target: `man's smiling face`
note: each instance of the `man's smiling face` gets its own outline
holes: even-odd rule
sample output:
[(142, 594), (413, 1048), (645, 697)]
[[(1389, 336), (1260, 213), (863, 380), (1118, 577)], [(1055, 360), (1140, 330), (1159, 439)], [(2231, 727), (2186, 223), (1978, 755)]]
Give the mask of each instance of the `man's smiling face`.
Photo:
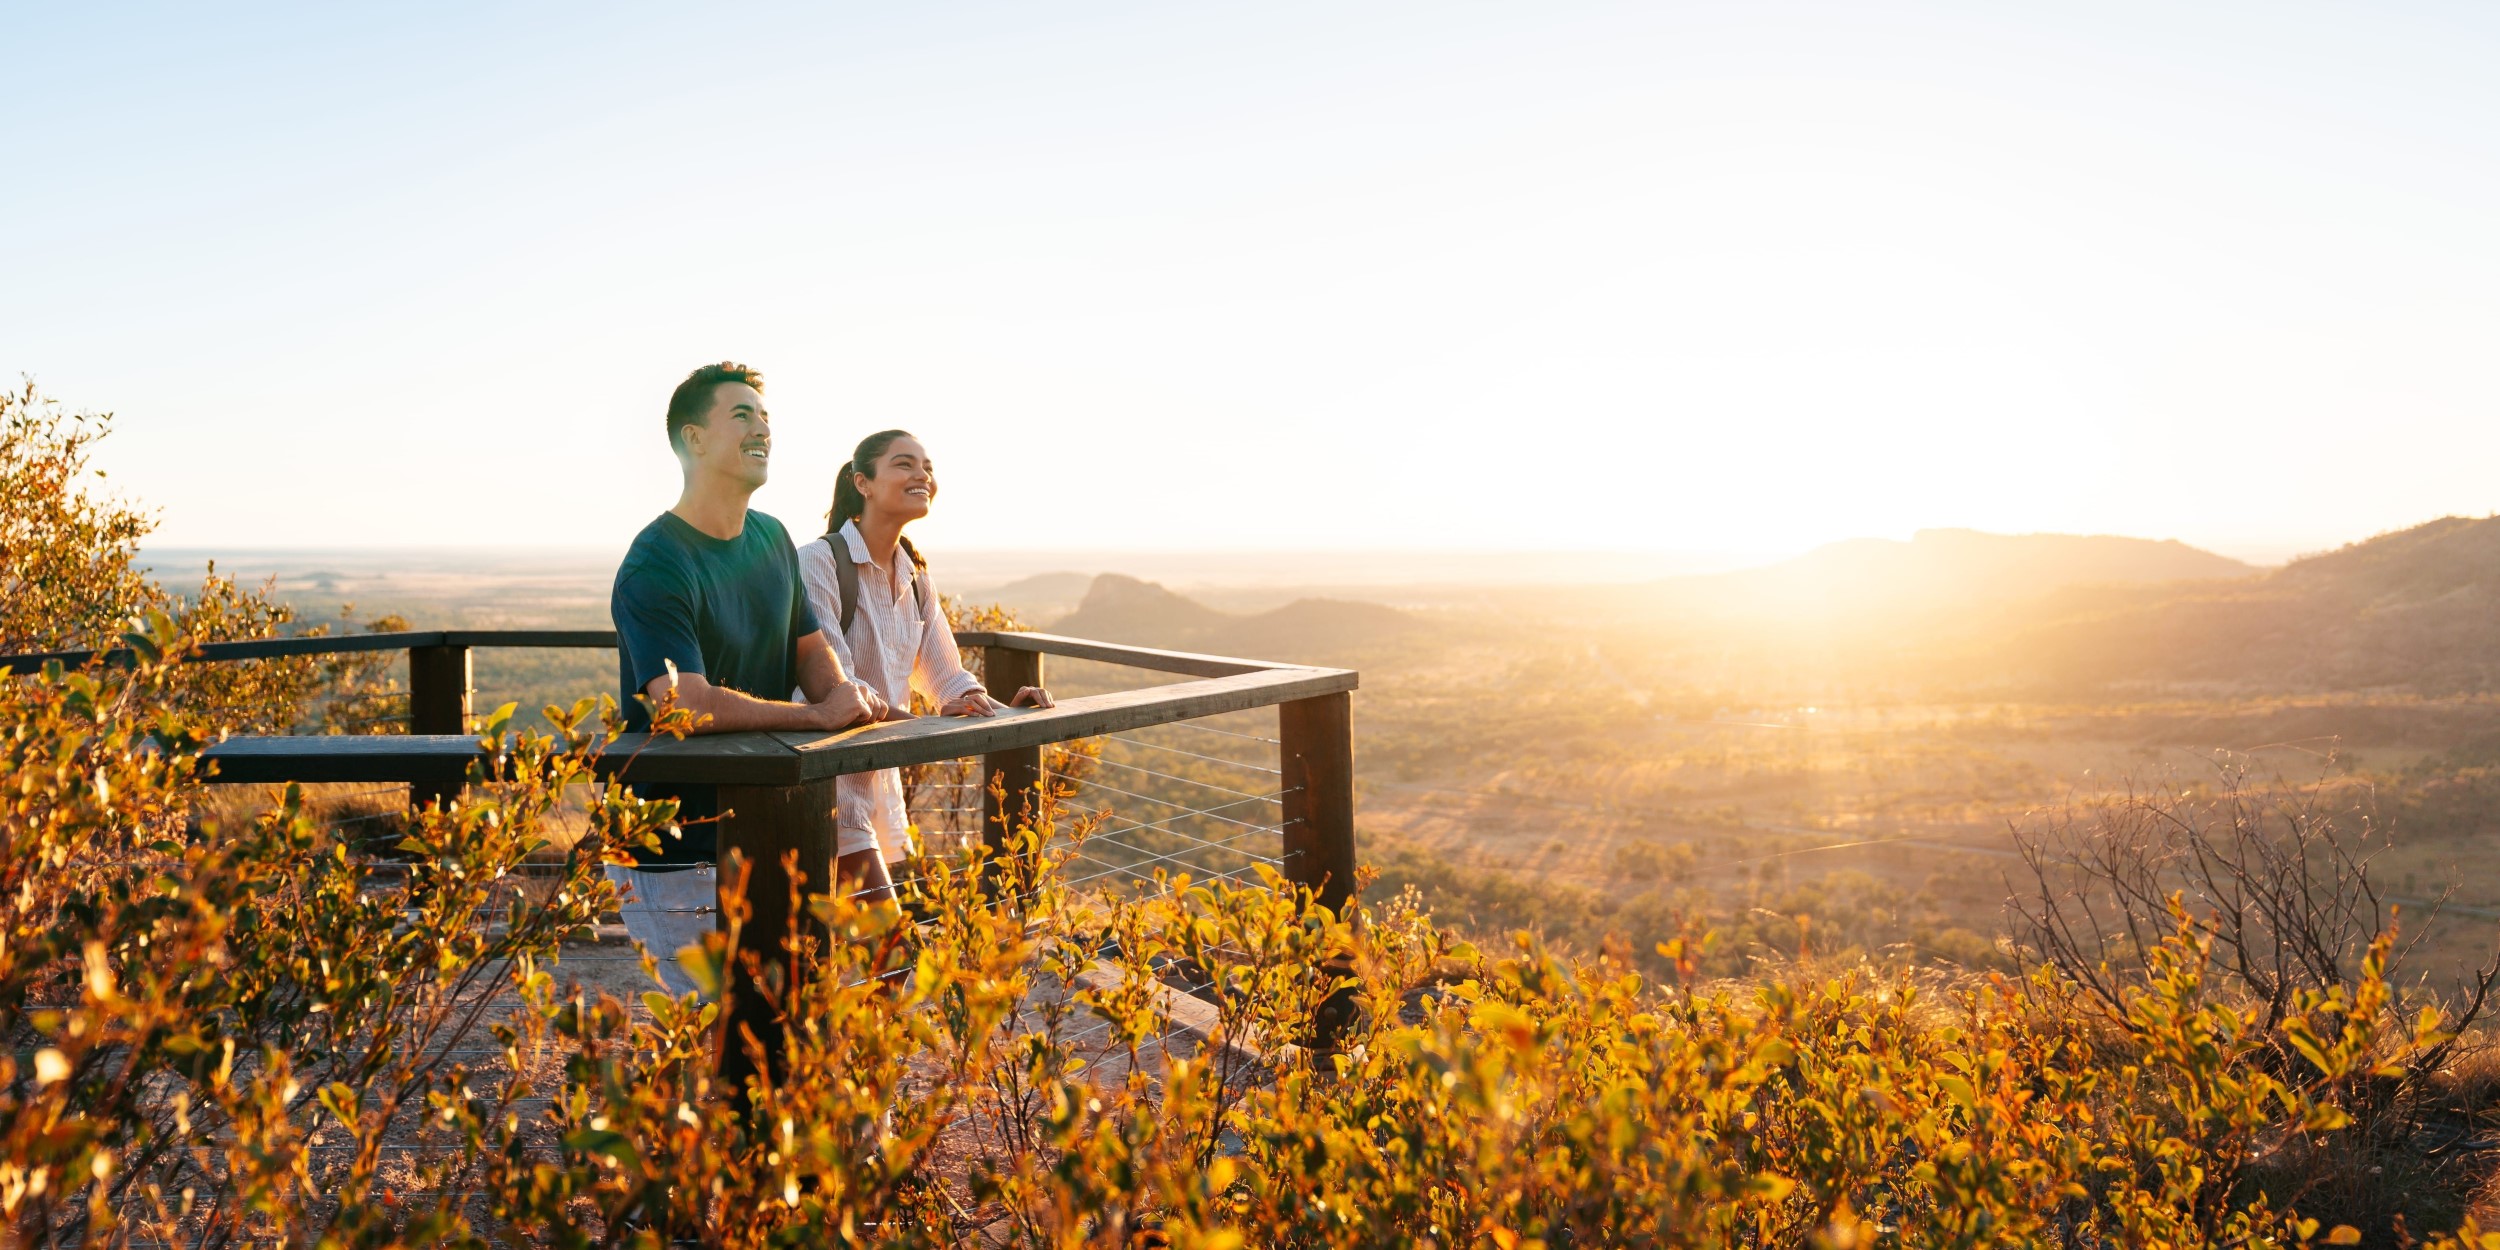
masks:
[(769, 418), (758, 390), (742, 382), (722, 382), (713, 388), (707, 421), (703, 425), (682, 427), (683, 451), (695, 472), (720, 474), (740, 482), (751, 490), (764, 484), (768, 476), (771, 435)]

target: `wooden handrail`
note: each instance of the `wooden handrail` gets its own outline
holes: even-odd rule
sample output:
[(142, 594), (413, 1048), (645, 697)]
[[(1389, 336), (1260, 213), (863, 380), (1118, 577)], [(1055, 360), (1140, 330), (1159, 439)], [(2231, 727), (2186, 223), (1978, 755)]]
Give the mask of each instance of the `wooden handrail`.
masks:
[(956, 631), (955, 638), (960, 646), (979, 646), (1097, 661), (1156, 671), (1174, 672), (1203, 677), (1221, 677), (1302, 667), (1285, 663), (1155, 649), (1038, 632), (1012, 631)]
[[(706, 734), (677, 739), (665, 735), (623, 734), (602, 759), (602, 771), (634, 781), (674, 784), (795, 785), (845, 774), (987, 754), (1348, 692), (1357, 688), (1360, 676), (1349, 669), (1281, 668), (1062, 700), (1051, 709), (1006, 709), (993, 718), (927, 717), (868, 726), (831, 735), (784, 732)], [(205, 750), (217, 782), (403, 782), (437, 784), (456, 780), (482, 755), (478, 739), (464, 734), (234, 737)]]
[[(576, 630), (435, 630), (292, 637), (198, 644), (183, 658), (187, 662), (213, 662), (438, 647), (591, 649), (616, 647), (618, 636), (613, 629)], [(1037, 632), (965, 630), (954, 632), (959, 645), (1003, 648), (1206, 677), (1214, 677), (1298, 667), (1284, 663), (1147, 648)], [(56, 661), (67, 667), (81, 667), (101, 657), (106, 664), (126, 665), (134, 658), (127, 648), (0, 655), (0, 667), (24, 674)]]
[[(183, 657), (185, 662), (213, 662), (440, 647), (576, 648), (581, 649), (614, 648), (617, 644), (616, 630), (454, 630), (400, 631), (366, 634), (303, 636), (199, 644)], [(24, 674), (56, 661), (67, 667), (81, 667), (100, 658), (108, 665), (129, 665), (134, 655), (127, 647), (100, 651), (86, 650), (0, 655), (0, 668)]]

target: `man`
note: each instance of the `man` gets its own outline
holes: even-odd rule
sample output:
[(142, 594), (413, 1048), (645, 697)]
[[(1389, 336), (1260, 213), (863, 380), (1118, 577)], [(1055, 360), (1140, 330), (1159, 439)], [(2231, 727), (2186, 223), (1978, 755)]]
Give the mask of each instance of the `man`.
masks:
[[(628, 730), (649, 730), (652, 708), (669, 696), (698, 717), (697, 733), (761, 730), (834, 731), (892, 714), (875, 690), (848, 679), (820, 628), (800, 583), (793, 545), (780, 522), (746, 506), (767, 479), (772, 439), (760, 372), (727, 362), (695, 369), (676, 389), (667, 408), (667, 436), (684, 474), (680, 499), (638, 534), (617, 573), (610, 607), (619, 638), (621, 696)], [(696, 825), (644, 864), (710, 864), (718, 852), (711, 824)], [(678, 793), (681, 819), (698, 820), (716, 814), (707, 789)], [(660, 883), (644, 872), (634, 882), (648, 905), (664, 907), (656, 895), (693, 887), (694, 882)], [(775, 696), (797, 690), (807, 701), (794, 703)], [(869, 885), (884, 885), (882, 864)]]

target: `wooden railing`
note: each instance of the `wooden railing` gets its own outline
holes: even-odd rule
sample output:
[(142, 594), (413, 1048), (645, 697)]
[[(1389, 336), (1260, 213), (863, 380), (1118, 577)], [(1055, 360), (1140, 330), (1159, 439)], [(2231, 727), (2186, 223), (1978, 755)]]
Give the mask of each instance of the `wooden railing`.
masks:
[[(984, 683), (1003, 703), (1021, 686), (1044, 684), (1044, 656), (1093, 661), (1194, 678), (1177, 683), (1060, 699), (1051, 709), (1009, 709), (991, 718), (931, 717), (873, 725), (837, 733), (741, 732), (677, 738), (630, 733), (601, 756), (600, 769), (627, 782), (714, 787), (719, 813), (718, 846), (740, 850), (751, 867), (744, 946), (777, 961), (791, 928), (784, 857), (793, 851), (817, 887), (829, 880), (835, 844), (835, 777), (885, 768), (982, 757), (983, 831), (993, 841), (1016, 821), (1044, 781), (1045, 746), (1272, 706), (1278, 709), (1275, 733), (1279, 848), (1274, 860), (1285, 877), (1341, 913), (1353, 899), (1355, 869), (1350, 694), (1359, 684), (1355, 671), (1142, 648), (1041, 633), (961, 631), (957, 644), (982, 651)], [(389, 782), (410, 784), (412, 803), (455, 794), (483, 755), (470, 731), (470, 650), (483, 647), (613, 648), (614, 631), (469, 631), (451, 630), (266, 640), (199, 646), (190, 661), (221, 661), (405, 649), (409, 658), (409, 734), (237, 736), (206, 750), (215, 783)], [(65, 652), (0, 658), (0, 666), (24, 673), (46, 661), (128, 663), (128, 652)]]
[[(186, 658), (193, 662), (234, 661), (405, 650), (409, 659), (409, 732), (418, 735), (465, 734), (469, 725), (472, 682), (471, 649), (480, 647), (614, 649), (618, 638), (614, 630), (446, 630), (264, 639), (197, 645)], [(126, 648), (103, 651), (66, 651), (0, 656), (0, 666), (24, 674), (53, 661), (74, 668), (99, 660), (110, 665), (127, 665), (133, 657)]]

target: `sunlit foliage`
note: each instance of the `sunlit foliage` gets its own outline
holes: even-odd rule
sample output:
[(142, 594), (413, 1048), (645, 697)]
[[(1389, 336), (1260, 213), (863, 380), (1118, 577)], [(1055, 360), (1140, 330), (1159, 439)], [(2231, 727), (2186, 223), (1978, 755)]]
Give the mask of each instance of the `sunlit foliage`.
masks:
[[(1273, 880), (1116, 901), (1068, 890), (1038, 829), (998, 871), (969, 858), (931, 863), (916, 911), (809, 896), (815, 939), (789, 966), (738, 959), (733, 929), (683, 954), (716, 991), (750, 980), (779, 1008), (780, 1059), (735, 1091), (713, 1076), (716, 1050), (764, 1043), (695, 996), (627, 1004), (561, 989), (563, 942), (612, 903), (598, 860), (657, 833), (673, 813), (591, 780), (608, 738), (588, 705), (550, 711), (556, 735), (490, 734), (495, 761), (456, 810), (423, 812), (387, 874), (347, 853), (289, 792), (245, 827), (190, 826), (201, 726), (154, 702), (182, 640), (162, 616), (129, 640), (144, 658), (133, 670), (49, 673), (7, 682), (0, 946), (0, 1213), (15, 1240), (480, 1244), (495, 1236), (571, 1244), (948, 1244), (976, 1235), (1033, 1245), (1126, 1244), (1142, 1233), (1192, 1245), (2302, 1245), (2355, 1235), (2302, 1218), (2303, 1193), (2251, 1183), (2264, 1156), (2342, 1132), (2348, 1093), (2444, 1040), (2437, 1017), (2395, 1020), (2376, 947), (2353, 987), (2303, 993), (2277, 1029), (2215, 989), (2209, 933), (2182, 912), (2152, 957), (2155, 975), (2109, 1010), (2053, 973), (1954, 982), (1867, 970), (1728, 983), (1705, 977), (1699, 931), (1664, 944), (1658, 982), (1611, 958), (1565, 962), (1526, 939), (1497, 954), (1453, 942), (1401, 895), (1346, 925)], [(1217, 1024), (1194, 1053), (1152, 1044), (1170, 1029), (1159, 969), (1176, 958), (1211, 971)], [(550, 880), (514, 884), (568, 800), (588, 825)], [(1334, 1040), (1313, 1029), (1330, 994), (1349, 989), (1368, 1010)]]

